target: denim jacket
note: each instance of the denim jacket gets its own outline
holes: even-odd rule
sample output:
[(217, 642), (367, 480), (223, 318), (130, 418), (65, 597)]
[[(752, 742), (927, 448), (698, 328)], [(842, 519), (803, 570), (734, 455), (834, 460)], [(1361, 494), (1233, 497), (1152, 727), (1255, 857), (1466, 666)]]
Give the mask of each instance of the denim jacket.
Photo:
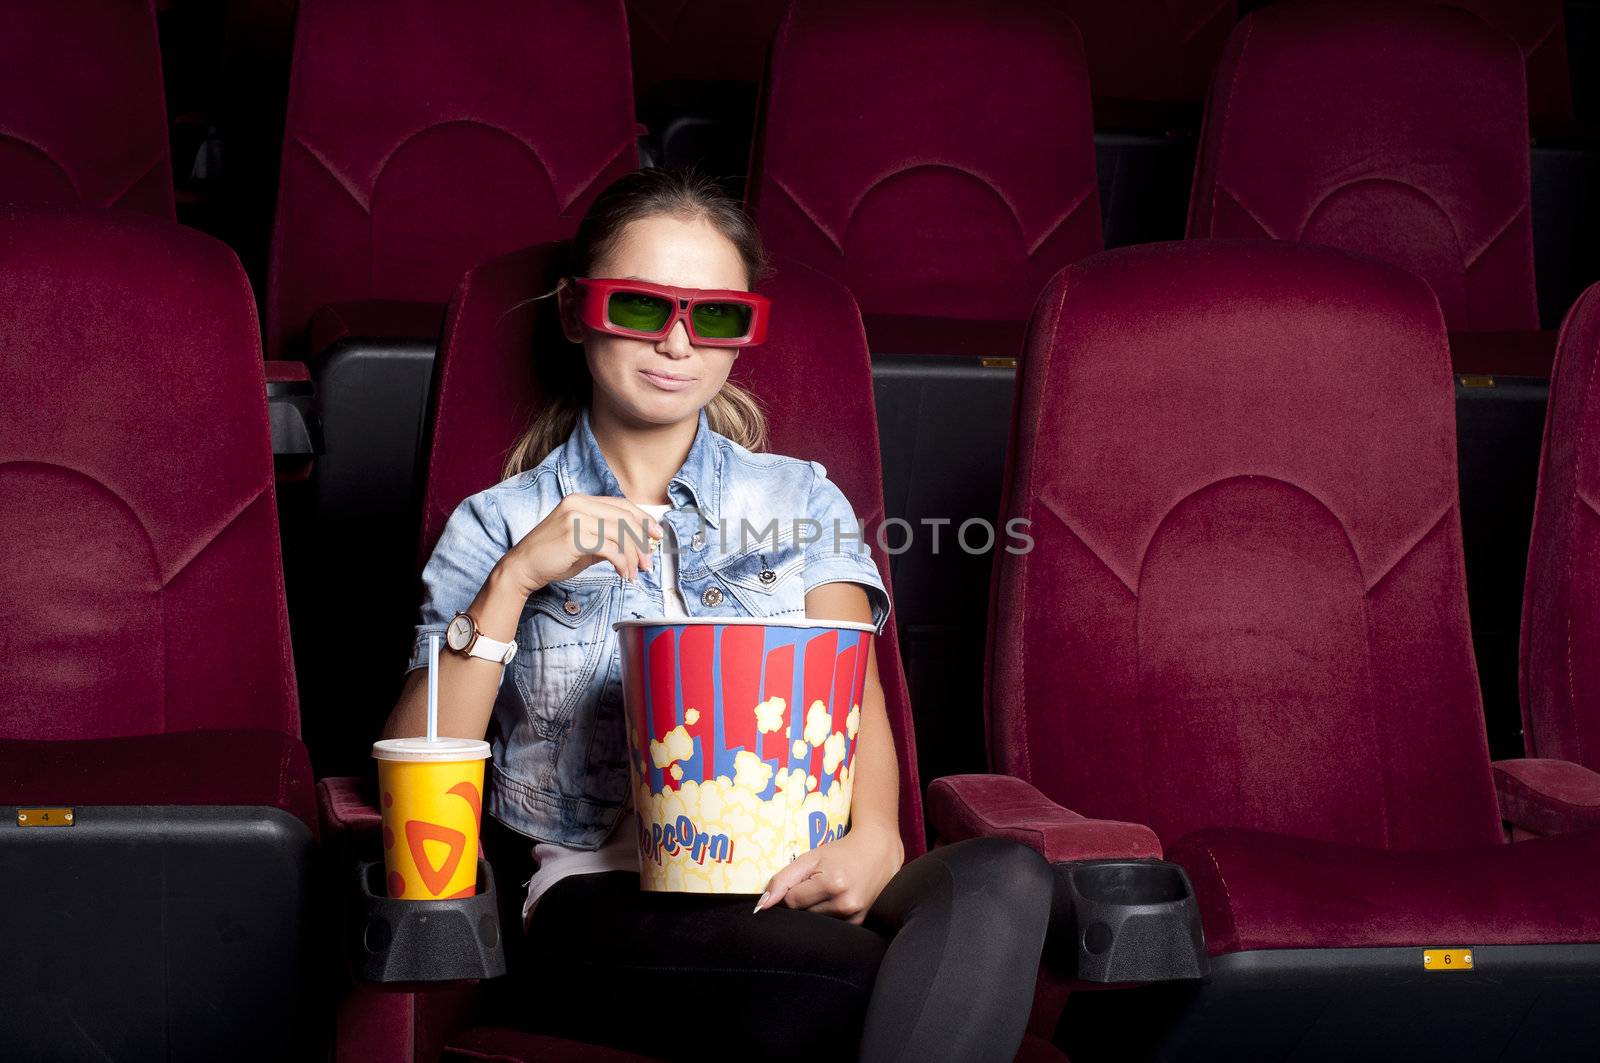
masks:
[[(629, 788), (619, 651), (613, 621), (664, 615), (658, 564), (628, 584), (609, 562), (600, 562), (529, 596), (518, 624), (515, 657), (502, 673), (489, 730), (492, 755), (486, 789), (486, 811), (525, 836), (578, 848), (597, 849), (625, 809)], [(750, 451), (711, 430), (702, 411), (691, 450), (667, 489), (672, 507), (663, 519), (677, 543), (677, 584), (690, 616), (803, 617), (806, 591), (820, 584), (847, 580), (864, 586), (880, 633), (888, 616), (889, 600), (850, 505), (819, 463)], [(600, 450), (585, 412), (569, 439), (535, 467), (465, 500), (452, 514), (423, 573), (424, 596), (410, 668), (426, 667), (428, 635), (443, 632), (455, 613), (468, 607), (498, 561), (569, 493), (622, 497), (620, 486)]]

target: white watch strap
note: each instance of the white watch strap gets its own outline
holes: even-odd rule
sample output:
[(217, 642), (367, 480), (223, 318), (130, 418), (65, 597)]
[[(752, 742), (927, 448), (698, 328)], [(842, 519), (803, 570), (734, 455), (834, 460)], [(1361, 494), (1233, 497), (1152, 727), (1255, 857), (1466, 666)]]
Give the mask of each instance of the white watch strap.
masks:
[(479, 633), (467, 651), (468, 656), (482, 659), (504, 665), (510, 662), (516, 651), (516, 641), (503, 642)]

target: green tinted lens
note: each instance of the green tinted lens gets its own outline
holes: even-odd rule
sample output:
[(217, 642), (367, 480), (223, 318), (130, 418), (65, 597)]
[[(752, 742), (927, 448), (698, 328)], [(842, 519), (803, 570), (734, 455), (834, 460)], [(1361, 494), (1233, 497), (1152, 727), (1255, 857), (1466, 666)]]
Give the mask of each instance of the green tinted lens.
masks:
[(671, 316), (673, 308), (670, 299), (658, 296), (634, 292), (615, 292), (609, 298), (607, 305), (607, 318), (612, 325), (625, 329), (643, 332), (658, 332), (663, 328)]
[(710, 339), (735, 339), (743, 337), (749, 333), (753, 308), (746, 304), (727, 302), (706, 302), (696, 304), (691, 311), (691, 319), (697, 336)]

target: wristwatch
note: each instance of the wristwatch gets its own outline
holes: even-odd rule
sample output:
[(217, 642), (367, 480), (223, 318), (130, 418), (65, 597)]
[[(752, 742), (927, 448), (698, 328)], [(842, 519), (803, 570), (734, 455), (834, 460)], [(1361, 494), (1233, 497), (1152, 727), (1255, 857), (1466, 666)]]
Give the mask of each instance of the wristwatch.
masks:
[(465, 612), (457, 612), (447, 627), (446, 642), (449, 649), (467, 656), (486, 660), (503, 665), (507, 664), (514, 658), (517, 648), (515, 640), (504, 642), (489, 637), (480, 631), (471, 615)]

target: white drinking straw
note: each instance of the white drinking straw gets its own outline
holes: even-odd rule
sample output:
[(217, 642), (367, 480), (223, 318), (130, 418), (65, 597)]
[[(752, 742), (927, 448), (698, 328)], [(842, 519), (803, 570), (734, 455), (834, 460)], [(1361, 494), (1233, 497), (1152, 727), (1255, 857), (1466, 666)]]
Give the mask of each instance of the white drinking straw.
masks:
[(440, 638), (438, 634), (430, 634), (429, 640), (428, 694), (427, 705), (427, 741), (437, 741), (438, 668), (440, 655)]

